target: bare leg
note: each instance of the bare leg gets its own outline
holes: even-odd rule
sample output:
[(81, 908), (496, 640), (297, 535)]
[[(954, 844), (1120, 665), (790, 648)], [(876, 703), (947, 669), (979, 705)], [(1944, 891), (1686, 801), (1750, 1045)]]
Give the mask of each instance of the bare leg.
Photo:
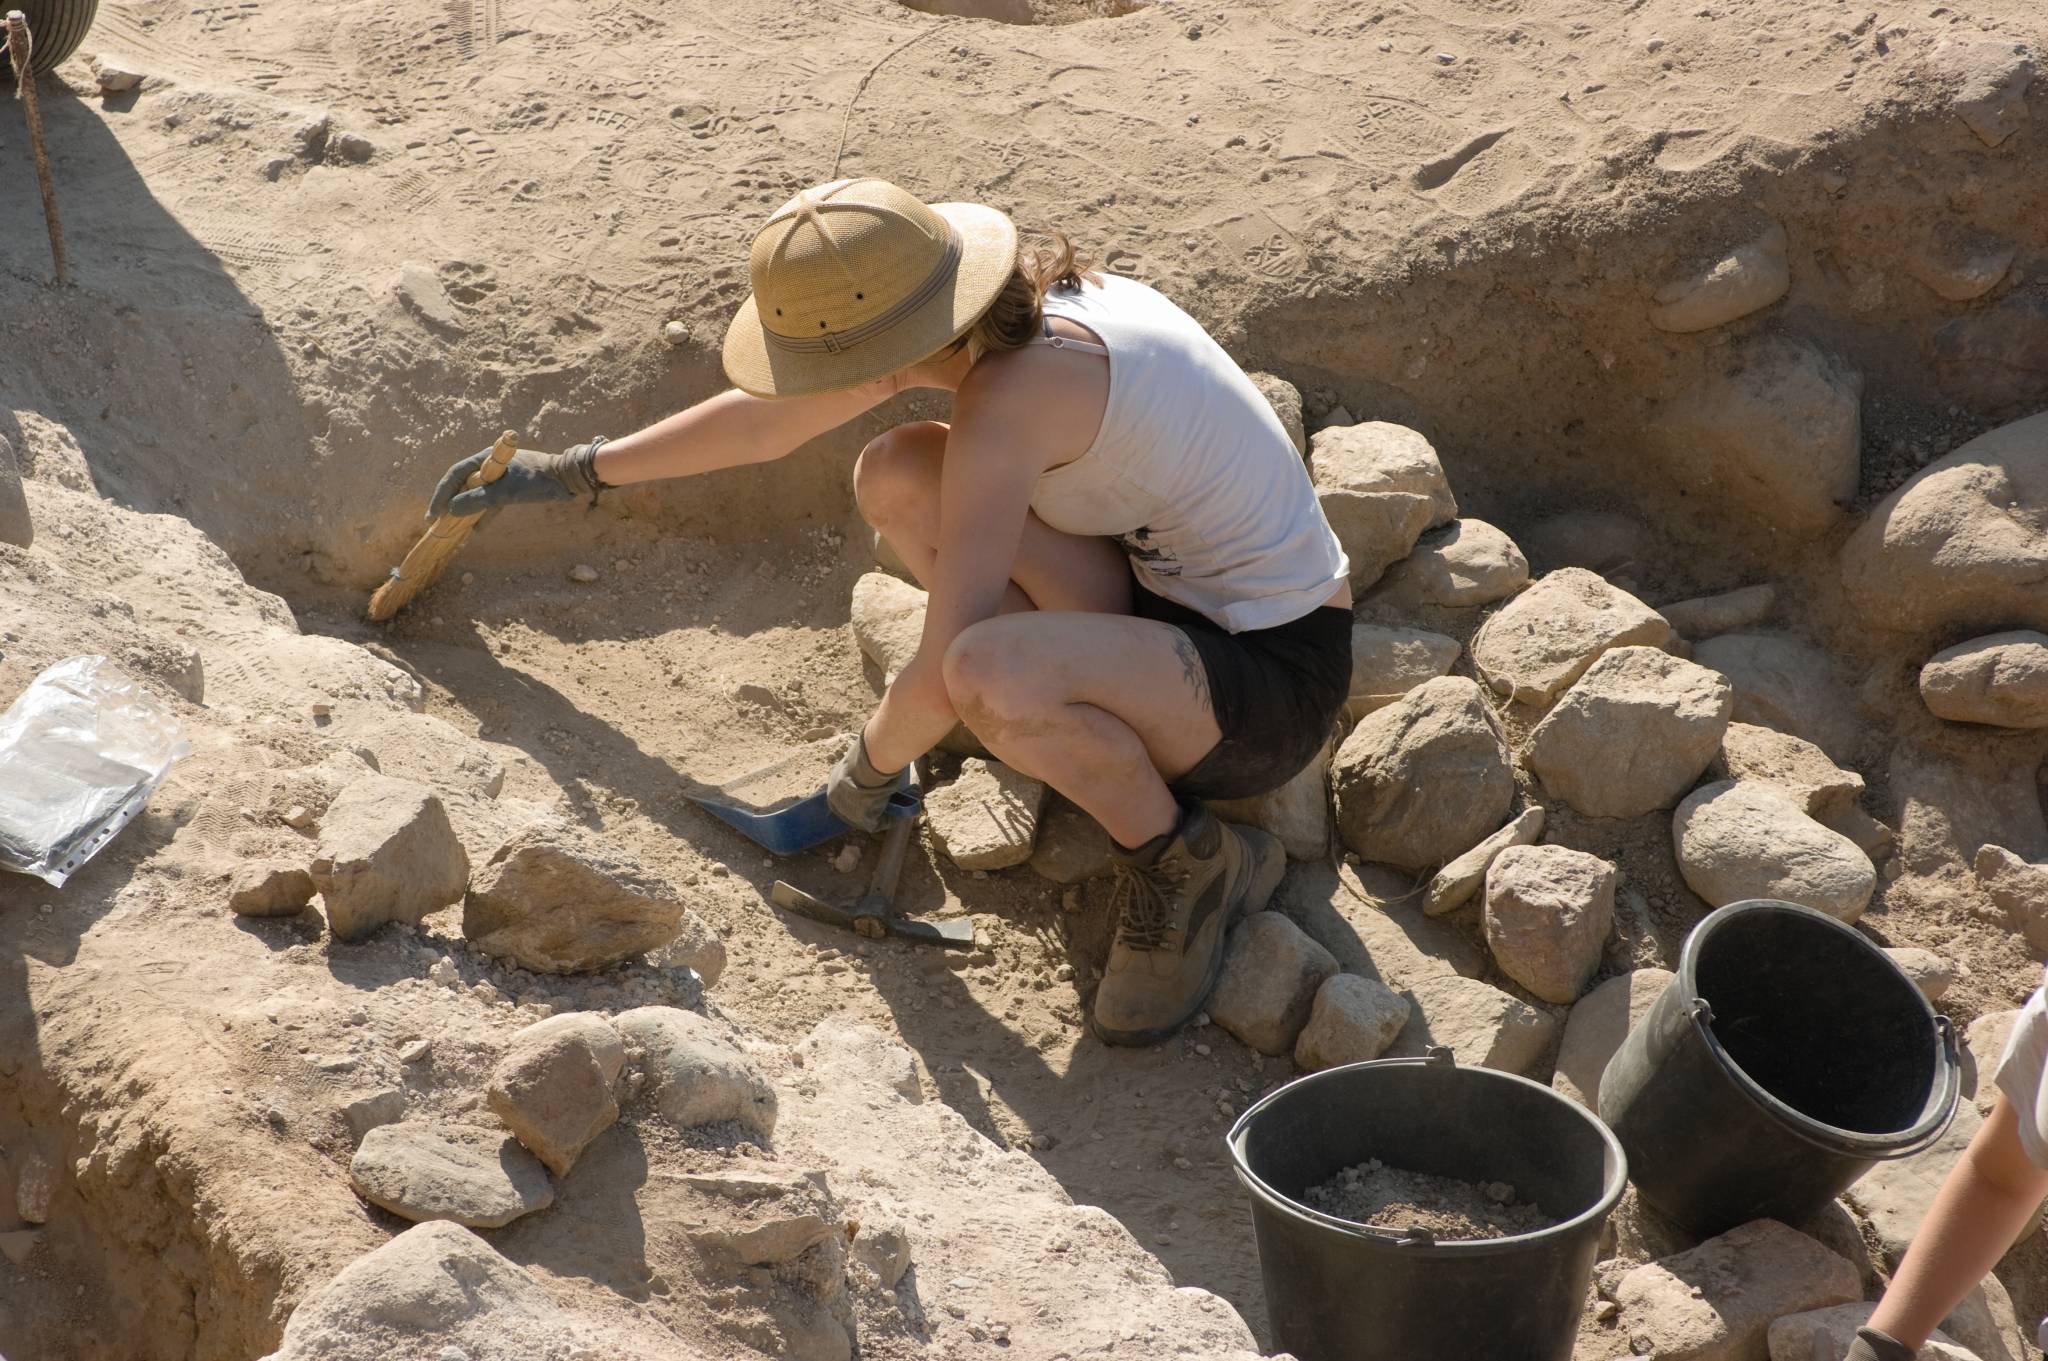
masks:
[[(855, 493), (864, 518), (882, 534), (920, 582), (929, 588), (939, 536), (939, 492), (947, 427), (939, 422), (919, 422), (896, 427), (870, 443), (859, 458), (854, 477)], [(1064, 534), (1031, 515), (1027, 521), (1003, 608), (1005, 613), (1034, 609), (1091, 611), (1112, 614), (1129, 614), (1133, 590), (1127, 556), (1111, 539)]]
[(1118, 843), (1131, 848), (1175, 829), (1181, 812), (1166, 783), (1195, 766), (1220, 740), (1201, 660), (1184, 632), (1156, 621), (1095, 613), (1039, 612), (1002, 616), (973, 626), (958, 637), (943, 663), (948, 689), (964, 722), (1004, 762), (1045, 781), (1097, 819)]

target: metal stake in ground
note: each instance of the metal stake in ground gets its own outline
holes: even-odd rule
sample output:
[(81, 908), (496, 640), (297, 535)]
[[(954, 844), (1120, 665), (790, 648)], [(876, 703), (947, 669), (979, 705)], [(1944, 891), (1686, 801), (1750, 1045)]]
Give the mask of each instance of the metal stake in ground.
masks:
[(23, 104), (54, 264), (55, 282), (61, 286), (69, 281), (62, 233), (52, 178), (45, 149), (31, 60), (33, 42), (23, 11), (13, 10), (6, 17), (8, 55), (17, 77), (17, 96)]

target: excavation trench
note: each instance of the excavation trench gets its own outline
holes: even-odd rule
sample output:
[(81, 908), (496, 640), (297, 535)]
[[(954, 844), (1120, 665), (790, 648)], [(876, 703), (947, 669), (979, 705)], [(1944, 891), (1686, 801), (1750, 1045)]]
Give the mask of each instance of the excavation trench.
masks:
[[(1078, 1029), (1108, 936), (1100, 883), (1082, 886), (1078, 911), (1028, 869), (976, 877), (920, 852), (905, 875), (905, 910), (980, 914), (989, 947), (965, 961), (852, 942), (770, 911), (760, 896), (773, 878), (843, 886), (828, 851), (773, 865), (682, 800), (676, 774), (717, 781), (860, 721), (875, 690), (845, 630), (851, 585), (875, 563), (847, 487), (852, 456), (883, 427), (945, 410), (931, 399), (899, 402), (773, 466), (607, 496), (601, 506), (515, 511), (478, 534), (446, 581), (388, 629), (361, 623), (360, 601), (417, 530), (418, 505), (443, 460), (495, 434), (456, 417), (489, 409), (551, 448), (588, 435), (586, 410), (623, 431), (716, 389), (715, 315), (707, 310), (684, 349), (598, 348), (545, 372), (519, 368), (524, 356), (424, 349), (407, 375), (368, 370), (306, 323), (147, 304), (102, 327), (39, 295), (21, 300), (43, 352), (11, 380), (0, 424), (35, 480), (182, 517), (217, 541), (250, 580), (284, 597), (305, 633), (363, 648), (416, 690), (417, 715), (476, 741), (475, 807), (513, 798), (551, 807), (694, 887), (731, 956), (714, 1001), (770, 1043), (792, 1044), (833, 1014), (871, 1022), (910, 1047), (936, 1096), (983, 1136), (1038, 1162), (1076, 1203), (1102, 1206), (1181, 1283), (1216, 1291), (1264, 1331), (1249, 1225), (1220, 1144), (1230, 1114), (1293, 1073), (1209, 1027), (1142, 1053), (1106, 1053)], [(1527, 153), (1510, 130), (1425, 164), (1411, 188), (1479, 224), (1390, 249), (1358, 277), (1317, 277), (1276, 237), (1255, 307), (1203, 318), (1245, 365), (1292, 381), (1314, 426), (1338, 409), (1419, 428), (1439, 449), (1462, 509), (1522, 542), (1534, 569), (1595, 566), (1653, 605), (1770, 579), (1780, 587), (1774, 629), (1818, 643), (1886, 717), (1864, 719), (1853, 746), (1887, 822), (1886, 753), (1916, 715), (1903, 670), (1963, 635), (1894, 639), (1863, 629), (1842, 607), (1834, 558), (1857, 513), (1964, 439), (2048, 400), (2048, 175), (1941, 119), (1872, 122), (1822, 146), (1703, 150), (1683, 140), (1636, 147), (1640, 160), (1586, 172), (1661, 187), (1624, 217), (1593, 218), (1564, 197), (1505, 232), (1484, 230), (1489, 197)], [(218, 911), (203, 895), (218, 857), (243, 854), (235, 812), (286, 796), (284, 744), (252, 768), (213, 742), (148, 818), (46, 917), (36, 887), (1, 887), (0, 994), (24, 998), (0, 1033), (0, 1145), (15, 1175), (31, 1150), (59, 1169), (27, 1296), (0, 1302), (0, 1322), (30, 1344), (10, 1357), (221, 1361), (263, 1354), (300, 1297), (398, 1225), (355, 1204), (334, 1105), (347, 1080), (307, 1079), (285, 1058), (332, 1044), (317, 1027), (360, 1010), (381, 1042), (426, 1022), (423, 952), (457, 958), (464, 984), (581, 1008), (627, 1006), (650, 974), (510, 981), (463, 952), (452, 915), (431, 919), (420, 939), (323, 958), (317, 928), (243, 928), (214, 969), (149, 965), (150, 943), (176, 957), (179, 912)], [(1641, 902), (1631, 963), (1667, 962), (1702, 906), (1676, 877), (1665, 822), (1601, 823), (1564, 814), (1551, 835), (1618, 861)], [(1743, 252), (1790, 283), (1756, 311), (1690, 332), (1646, 324), (1658, 293)], [(2033, 966), (2002, 946), (1962, 944), (1981, 967), (1948, 998), (1959, 1021), (2002, 1007)], [(492, 1042), (486, 1014), (447, 1023), (471, 1080)], [(2037, 1252), (2005, 1269), (2022, 1314), (2048, 1306)], [(296, 680), (260, 647), (232, 656), (251, 692)], [(1298, 901), (1343, 897), (1334, 869), (1297, 868)], [(145, 958), (112, 959), (93, 943), (130, 918)], [(265, 989), (286, 967), (317, 970), (318, 986), (266, 1004)], [(1917, 944), (1937, 928), (1904, 909), (1870, 924)], [(105, 373), (119, 373), (148, 409), (99, 399)], [(1725, 453), (1745, 439), (1778, 442), (1731, 476)], [(602, 1295), (606, 1271), (583, 1263), (565, 1296)], [(275, 334), (316, 345), (312, 358), (278, 359)], [(385, 767), (432, 759), (425, 745), (383, 755)], [(347, 373), (316, 388), (299, 379), (323, 362)], [(1463, 641), (1477, 619), (1429, 619)], [(233, 372), (225, 395), (188, 375)], [(1580, 1356), (1621, 1355), (1590, 1333)]]

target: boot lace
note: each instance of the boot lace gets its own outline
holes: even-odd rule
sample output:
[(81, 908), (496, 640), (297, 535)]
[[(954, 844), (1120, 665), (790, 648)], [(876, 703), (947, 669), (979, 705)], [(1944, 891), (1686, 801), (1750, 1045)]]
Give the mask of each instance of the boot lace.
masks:
[(1111, 904), (1118, 918), (1117, 943), (1135, 951), (1147, 952), (1161, 950), (1175, 924), (1175, 905), (1178, 891), (1186, 879), (1186, 870), (1178, 866), (1158, 864), (1139, 866), (1119, 862), (1114, 865), (1115, 885)]

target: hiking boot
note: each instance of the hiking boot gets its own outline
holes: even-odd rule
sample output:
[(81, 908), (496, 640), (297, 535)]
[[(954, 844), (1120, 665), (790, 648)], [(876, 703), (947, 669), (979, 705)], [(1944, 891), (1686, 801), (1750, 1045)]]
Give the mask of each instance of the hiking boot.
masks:
[(1285, 854), (1277, 838), (1261, 830), (1220, 822), (1201, 804), (1186, 804), (1177, 830), (1135, 851), (1114, 853), (1116, 934), (1093, 1005), (1092, 1028), (1104, 1042), (1119, 1045), (1148, 1045), (1170, 1036), (1199, 1010), (1220, 973), (1227, 927), (1242, 913), (1263, 908), (1285, 872)]

